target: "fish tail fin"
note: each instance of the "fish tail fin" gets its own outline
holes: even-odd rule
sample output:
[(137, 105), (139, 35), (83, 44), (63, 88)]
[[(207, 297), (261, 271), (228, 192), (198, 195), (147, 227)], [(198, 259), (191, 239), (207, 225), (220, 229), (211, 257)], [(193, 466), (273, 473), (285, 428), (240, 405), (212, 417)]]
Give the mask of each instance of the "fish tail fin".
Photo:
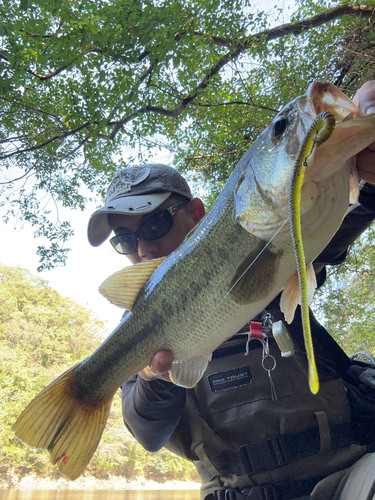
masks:
[(18, 439), (32, 447), (49, 450), (52, 464), (57, 464), (60, 471), (63, 475), (72, 480), (76, 479), (81, 475), (95, 451), (99, 443), (110, 411), (113, 395), (105, 401), (100, 403), (93, 403), (80, 401), (74, 388), (74, 373), (79, 365), (76, 365), (53, 382), (34, 398), (18, 418), (12, 428)]

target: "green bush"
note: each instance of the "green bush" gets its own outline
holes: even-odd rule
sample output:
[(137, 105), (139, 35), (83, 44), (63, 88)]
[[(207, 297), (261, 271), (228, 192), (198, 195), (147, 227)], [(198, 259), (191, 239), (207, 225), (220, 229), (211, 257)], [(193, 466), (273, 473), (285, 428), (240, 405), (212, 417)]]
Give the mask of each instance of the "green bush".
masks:
[[(104, 326), (91, 312), (67, 298), (62, 297), (43, 280), (32, 276), (26, 270), (0, 265), (0, 420), (1, 424), (0, 441), (0, 477), (5, 478), (10, 475), (22, 476), (32, 474), (41, 477), (58, 478), (60, 473), (50, 463), (48, 453), (33, 449), (15, 439), (11, 427), (19, 415), (32, 398), (64, 371), (89, 355), (97, 348), (103, 338)], [(117, 393), (101, 442), (84, 475), (93, 475), (99, 479), (110, 476), (122, 476), (128, 479), (142, 477), (158, 481), (173, 480), (199, 480), (193, 465), (164, 450), (154, 454), (147, 453), (135, 440), (125, 428), (121, 412), (121, 399)]]

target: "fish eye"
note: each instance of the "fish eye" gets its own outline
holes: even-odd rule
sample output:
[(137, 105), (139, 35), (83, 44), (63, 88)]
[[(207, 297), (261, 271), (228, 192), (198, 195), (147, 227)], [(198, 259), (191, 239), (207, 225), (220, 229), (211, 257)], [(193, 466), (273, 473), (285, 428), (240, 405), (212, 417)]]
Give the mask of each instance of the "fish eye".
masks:
[(286, 129), (288, 122), (288, 120), (284, 117), (285, 118), (281, 118), (274, 123), (273, 128), (270, 135), (271, 138), (276, 138), (282, 135)]

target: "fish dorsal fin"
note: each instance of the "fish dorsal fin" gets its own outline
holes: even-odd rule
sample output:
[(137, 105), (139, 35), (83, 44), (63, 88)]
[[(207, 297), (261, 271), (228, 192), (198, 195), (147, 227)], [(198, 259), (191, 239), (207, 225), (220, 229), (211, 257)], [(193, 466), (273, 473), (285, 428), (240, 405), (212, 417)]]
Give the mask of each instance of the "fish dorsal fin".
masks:
[[(280, 310), (284, 313), (285, 319), (289, 324), (293, 321), (296, 308), (299, 302), (300, 304), (300, 292), (297, 272), (295, 272), (289, 279), (282, 293), (280, 300)], [(315, 272), (312, 264), (309, 264), (306, 269), (307, 276), (308, 290), (308, 301), (310, 305), (317, 285)]]
[(158, 266), (164, 261), (166, 257), (161, 257), (161, 258), (145, 261), (123, 269), (115, 273), (106, 279), (99, 287), (99, 292), (113, 304), (124, 309), (131, 310), (136, 299), (142, 289)]
[(199, 381), (202, 377), (213, 354), (208, 354), (210, 355), (192, 359), (193, 360), (177, 361), (173, 362), (172, 367), (169, 372), (170, 378), (173, 383), (182, 387), (189, 388), (193, 388)]

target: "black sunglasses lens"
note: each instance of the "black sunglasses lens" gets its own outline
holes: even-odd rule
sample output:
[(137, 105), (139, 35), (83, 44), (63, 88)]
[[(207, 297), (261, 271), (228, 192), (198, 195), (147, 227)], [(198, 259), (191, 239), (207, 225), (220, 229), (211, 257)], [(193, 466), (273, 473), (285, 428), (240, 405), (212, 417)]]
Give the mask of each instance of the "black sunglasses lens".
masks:
[(158, 239), (164, 236), (169, 232), (173, 225), (173, 218), (171, 214), (167, 211), (163, 211), (153, 216), (146, 220), (138, 231), (138, 235), (147, 241), (153, 241)]
[(154, 241), (166, 235), (170, 231), (173, 226), (173, 216), (167, 211), (162, 211), (147, 219), (135, 233), (116, 236), (111, 238), (110, 242), (116, 251), (119, 253), (127, 255), (136, 251), (138, 244), (137, 238), (140, 237), (147, 241)]
[(115, 250), (119, 253), (127, 255), (133, 253), (137, 248), (137, 242), (136, 238), (132, 235), (121, 235), (119, 236), (113, 237), (110, 241)]

